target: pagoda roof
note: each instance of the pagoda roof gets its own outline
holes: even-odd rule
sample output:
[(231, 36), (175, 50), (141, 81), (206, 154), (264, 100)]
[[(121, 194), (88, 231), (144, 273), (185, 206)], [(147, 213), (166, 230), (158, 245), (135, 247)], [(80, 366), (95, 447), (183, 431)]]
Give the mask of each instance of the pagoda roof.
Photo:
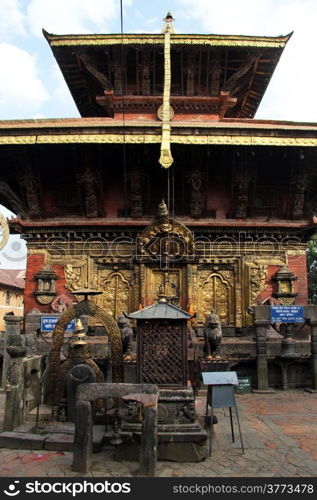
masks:
[[(115, 96), (122, 95), (122, 88), (126, 89), (125, 95), (146, 97), (163, 95), (163, 81), (164, 67), (161, 47), (164, 43), (164, 34), (93, 34), (81, 35), (58, 35), (50, 34), (42, 30), (52, 50), (79, 111), (82, 117), (111, 116), (111, 112), (101, 106), (100, 100), (106, 92), (114, 91)], [(285, 46), (293, 33), (284, 36), (272, 37), (236, 35), (192, 34), (175, 34), (171, 35), (172, 83), (171, 96), (217, 96), (217, 91), (212, 92), (212, 72), (217, 66), (220, 90), (229, 91), (231, 98), (237, 99), (236, 105), (226, 111), (226, 117), (252, 118), (255, 114)], [(148, 89), (144, 90), (142, 71), (144, 64), (144, 51), (148, 51), (149, 71), (148, 77)], [(186, 88), (186, 81), (189, 70), (194, 74), (194, 91), (190, 94)], [(125, 83), (119, 83), (123, 65), (126, 69)], [(122, 66), (120, 46), (124, 49), (125, 62)]]
[(159, 319), (182, 320), (186, 320), (190, 319), (194, 317), (194, 315), (186, 312), (179, 308), (167, 302), (159, 302), (153, 305), (152, 305), (130, 314), (126, 315), (130, 319), (142, 320)]
[[(76, 118), (74, 119), (48, 119), (10, 120), (0, 121), (0, 145), (7, 145), (64, 144), (130, 144), (161, 144), (161, 123), (157, 121), (133, 121), (125, 122), (108, 118)], [(196, 121), (172, 122), (171, 144), (204, 145), (276, 146), (293, 146), (302, 147), (317, 146), (317, 123), (306, 123), (283, 121), (244, 119), (224, 119), (220, 121)]]

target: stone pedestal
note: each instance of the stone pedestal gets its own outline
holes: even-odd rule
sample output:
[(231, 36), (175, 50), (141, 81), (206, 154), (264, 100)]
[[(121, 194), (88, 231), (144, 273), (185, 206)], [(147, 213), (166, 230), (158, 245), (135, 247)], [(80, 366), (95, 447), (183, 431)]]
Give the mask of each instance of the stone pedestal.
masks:
[(4, 355), (4, 367), (2, 380), (5, 384), (6, 392), (6, 398), (3, 431), (10, 431), (24, 422), (24, 373), (23, 358), (26, 352), (25, 344), (25, 340), (21, 334), (21, 329), (20, 327), (23, 317), (11, 315), (7, 315), (4, 317), (6, 324), (6, 347)]
[[(195, 401), (192, 386), (187, 388), (169, 389), (162, 388), (159, 390), (158, 411), (158, 458), (161, 459), (183, 462), (195, 462), (203, 460), (207, 457), (207, 432), (198, 422), (195, 416)], [(133, 459), (135, 455), (135, 447), (139, 445), (136, 437), (141, 435), (141, 424), (137, 422), (122, 422), (121, 431), (123, 435), (127, 437), (124, 444), (119, 447), (116, 451), (116, 459)], [(131, 442), (131, 436), (135, 437)]]
[[(4, 342), (3, 365), (1, 383), (1, 387), (4, 388), (7, 382), (8, 376), (8, 369), (10, 365), (10, 360), (12, 357), (7, 350), (10, 345), (14, 345), (14, 344), (17, 339), (17, 344), (24, 349), (24, 344), (20, 329), (21, 323), (23, 321), (23, 317), (9, 314), (11, 315), (5, 315), (4, 317), (6, 328)], [(23, 356), (26, 351), (24, 350)]]
[(269, 312), (268, 307), (263, 306), (259, 306), (255, 308), (256, 320), (255, 318), (256, 332), (257, 362), (257, 389), (261, 391), (266, 391), (269, 389), (268, 384), (268, 377), (267, 354), (267, 330), (270, 325)]

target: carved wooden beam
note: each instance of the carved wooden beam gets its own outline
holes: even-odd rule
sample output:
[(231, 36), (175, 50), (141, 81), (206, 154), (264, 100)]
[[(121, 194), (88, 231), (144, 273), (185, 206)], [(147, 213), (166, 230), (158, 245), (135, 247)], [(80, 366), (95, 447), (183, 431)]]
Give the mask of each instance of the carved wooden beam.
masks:
[(97, 82), (103, 89), (104, 90), (108, 90), (108, 91), (112, 90), (112, 88), (111, 84), (106, 76), (101, 72), (97, 69), (97, 62), (93, 57), (91, 54), (88, 54), (83, 52), (78, 55), (79, 60), (82, 64), (82, 66)]
[(224, 90), (230, 91), (231, 95), (235, 95), (239, 86), (238, 82), (245, 76), (256, 63), (258, 59), (258, 57), (257, 57), (251, 56), (253, 57), (248, 58), (245, 63), (241, 65), (239, 69), (229, 77), (224, 86)]

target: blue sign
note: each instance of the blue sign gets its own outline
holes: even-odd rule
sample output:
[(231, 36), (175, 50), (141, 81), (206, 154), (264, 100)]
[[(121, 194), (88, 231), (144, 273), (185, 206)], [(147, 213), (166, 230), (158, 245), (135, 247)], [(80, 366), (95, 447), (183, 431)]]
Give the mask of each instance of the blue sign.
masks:
[(270, 306), (271, 312), (271, 323), (300, 323), (305, 322), (304, 313), (304, 306), (285, 306), (279, 305), (277, 306)]
[[(56, 325), (56, 324), (60, 318), (57, 316), (42, 316), (41, 319), (41, 332), (44, 333), (48, 333), (53, 331)], [(73, 332), (75, 329), (75, 319), (74, 319), (70, 321), (65, 330), (67, 332)]]

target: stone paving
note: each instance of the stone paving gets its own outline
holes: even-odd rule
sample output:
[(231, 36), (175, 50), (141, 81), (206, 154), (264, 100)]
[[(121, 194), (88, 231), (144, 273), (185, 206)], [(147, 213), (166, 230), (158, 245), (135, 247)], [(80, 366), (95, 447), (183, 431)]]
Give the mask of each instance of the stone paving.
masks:
[[(253, 393), (236, 396), (246, 454), (242, 454), (238, 430), (235, 417), (234, 423), (236, 442), (232, 443), (228, 409), (214, 410), (219, 422), (214, 427), (212, 455), (200, 463), (178, 463), (166, 461), (158, 461), (158, 476), (163, 477), (309, 477), (317, 477), (317, 395), (298, 390), (285, 392), (277, 391), (272, 394)], [(99, 453), (93, 455), (92, 471), (87, 474), (76, 473), (71, 470), (72, 452), (13, 450), (1, 448), (0, 453), (0, 477), (129, 477), (138, 475), (138, 461), (113, 461), (113, 449), (104, 449)], [(203, 414), (205, 400), (197, 399), (197, 411)]]

